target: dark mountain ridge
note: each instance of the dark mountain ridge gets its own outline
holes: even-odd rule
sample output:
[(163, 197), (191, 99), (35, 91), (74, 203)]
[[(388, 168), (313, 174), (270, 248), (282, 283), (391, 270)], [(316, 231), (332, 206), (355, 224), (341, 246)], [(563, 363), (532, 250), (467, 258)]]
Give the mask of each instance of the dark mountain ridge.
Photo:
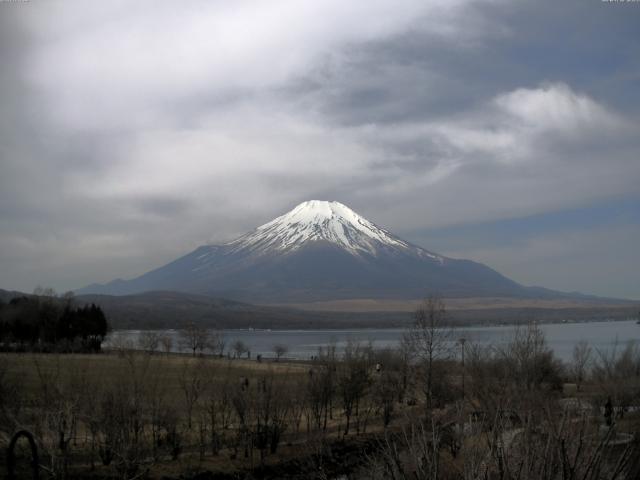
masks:
[[(188, 293), (164, 291), (152, 291), (139, 294), (117, 296), (94, 294), (76, 296), (72, 301), (78, 306), (93, 304), (101, 307), (113, 329), (179, 329), (192, 322), (211, 328), (244, 329), (248, 328), (265, 329), (318, 328), (404, 328), (409, 326), (413, 319), (411, 311), (309, 311), (292, 308), (256, 305)], [(586, 301), (584, 306), (553, 308), (549, 307), (533, 308), (528, 306), (483, 308), (474, 307), (448, 309), (448, 316), (453, 323), (458, 325), (481, 324), (518, 324), (533, 320), (543, 322), (580, 321), (609, 319), (618, 320), (634, 318), (638, 311), (637, 302), (626, 301), (608, 302), (603, 301)], [(0, 300), (5, 303), (16, 297), (33, 295), (21, 292), (0, 290)]]

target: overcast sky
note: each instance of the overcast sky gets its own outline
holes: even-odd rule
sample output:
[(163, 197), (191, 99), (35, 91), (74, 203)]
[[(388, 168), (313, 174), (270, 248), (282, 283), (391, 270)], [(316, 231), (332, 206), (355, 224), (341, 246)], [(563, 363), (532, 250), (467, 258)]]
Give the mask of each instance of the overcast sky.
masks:
[(120, 277), (128, 279), (183, 255), (199, 245), (227, 241), (310, 199), (338, 200), (395, 234), (440, 254), (483, 262), (523, 284), (640, 300), (640, 3), (611, 3), (598, 0), (552, 1), (474, 0), (260, 1), (43, 1), (0, 2), (0, 288), (30, 291), (39, 284), (62, 291)]

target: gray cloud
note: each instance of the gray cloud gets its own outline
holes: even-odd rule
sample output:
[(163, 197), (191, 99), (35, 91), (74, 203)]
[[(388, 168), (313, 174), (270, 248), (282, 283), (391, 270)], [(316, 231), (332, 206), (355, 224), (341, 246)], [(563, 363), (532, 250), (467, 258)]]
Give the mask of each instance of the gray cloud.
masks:
[[(521, 4), (501, 1), (383, 2), (236, 2), (227, 5), (208, 2), (58, 2), (0, 3), (0, 60), (10, 67), (0, 70), (0, 287), (29, 289), (40, 283), (63, 289), (138, 274), (203, 243), (228, 240), (311, 197), (341, 200), (373, 220), (398, 232), (517, 217), (580, 206), (636, 191), (640, 170), (637, 81), (640, 74), (640, 38), (635, 29), (640, 10), (579, 2)], [(506, 271), (526, 280), (527, 263), (494, 262)], [(496, 256), (469, 247), (452, 253), (493, 261)], [(570, 273), (563, 288), (572, 290)]]

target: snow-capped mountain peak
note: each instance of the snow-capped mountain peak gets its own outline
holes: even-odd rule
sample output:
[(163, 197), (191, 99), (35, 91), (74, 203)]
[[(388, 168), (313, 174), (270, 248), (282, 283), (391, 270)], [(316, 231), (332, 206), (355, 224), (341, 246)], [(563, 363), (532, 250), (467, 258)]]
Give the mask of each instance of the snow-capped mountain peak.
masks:
[(333, 201), (310, 200), (300, 204), (293, 209), (229, 244), (236, 251), (243, 249), (255, 251), (271, 251), (296, 250), (308, 242), (325, 241), (339, 246), (353, 254), (367, 253), (375, 255), (379, 248), (384, 247), (411, 249), (412, 246), (369, 221), (343, 204)]
[(203, 245), (180, 258), (131, 280), (87, 287), (83, 293), (128, 294), (154, 290), (181, 291), (246, 301), (268, 303), (319, 301), (341, 299), (395, 298), (402, 299), (417, 298), (427, 292), (456, 296), (508, 296), (529, 294), (523, 287), (485, 266), (471, 261), (446, 258), (404, 241), (366, 219), (341, 203), (313, 200), (302, 203), (288, 212), (233, 241), (222, 245)]

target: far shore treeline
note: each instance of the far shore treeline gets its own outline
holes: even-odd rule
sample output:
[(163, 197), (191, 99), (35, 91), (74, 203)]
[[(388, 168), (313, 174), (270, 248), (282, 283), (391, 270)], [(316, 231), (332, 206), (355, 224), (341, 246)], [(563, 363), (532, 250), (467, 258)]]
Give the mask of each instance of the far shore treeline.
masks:
[(109, 330), (109, 325), (103, 310), (93, 303), (81, 306), (75, 306), (72, 293), (57, 297), (54, 291), (47, 289), (37, 289), (34, 295), (14, 297), (6, 303), (0, 299), (0, 348), (4, 351), (72, 352), (99, 352), (101, 345)]

